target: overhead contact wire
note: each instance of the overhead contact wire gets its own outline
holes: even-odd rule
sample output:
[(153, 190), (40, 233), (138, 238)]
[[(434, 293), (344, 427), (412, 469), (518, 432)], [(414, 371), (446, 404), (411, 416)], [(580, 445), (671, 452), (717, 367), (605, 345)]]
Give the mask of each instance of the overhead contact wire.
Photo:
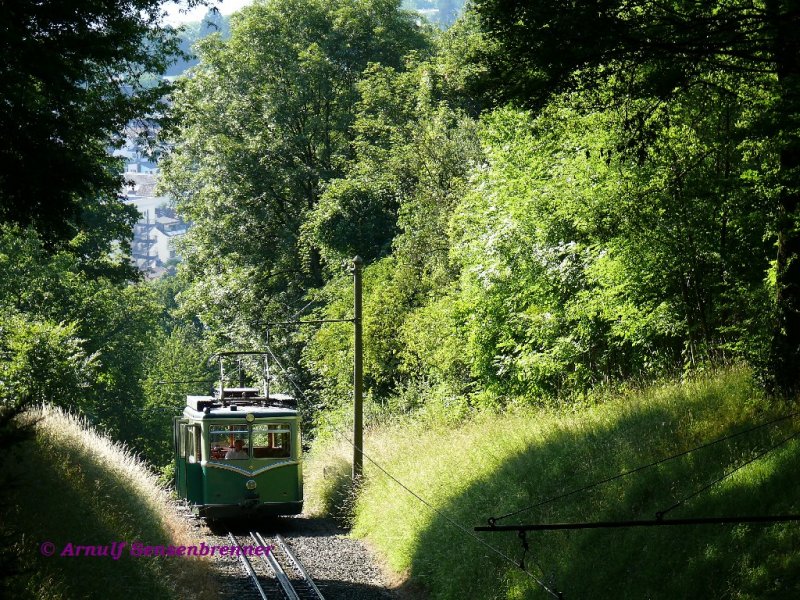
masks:
[(681, 506), (688, 501), (706, 491), (734, 474), (745, 467), (755, 462), (789, 442), (800, 434), (800, 430), (790, 435), (748, 460), (699, 489), (680, 500), (676, 503), (664, 510), (656, 513), (656, 518), (660, 520), (664, 515)]
[[(562, 598), (561, 594), (555, 591), (529, 571), (523, 568), (512, 558), (499, 549), (479, 537), (473, 532), (430, 503), (408, 487), (390, 473), (368, 455), (350, 439), (346, 433), (336, 426), (331, 424), (332, 428), (338, 433), (367, 460), (398, 485), (424, 505), (463, 533), (516, 567), (519, 568), (548, 593), (555, 598)], [(308, 400), (307, 396), (295, 383), (291, 377), (286, 377), (298, 393)], [(270, 348), (266, 348), (268, 352), (283, 371), (287, 372)], [(544, 572), (537, 563), (540, 569)]]
[(497, 517), (489, 518), (490, 525), (502, 520), (577, 494), (581, 493), (605, 484), (676, 459), (687, 455), (693, 452), (710, 447), (715, 445), (795, 417), (800, 415), (800, 412), (794, 412), (730, 435), (725, 436), (698, 446), (615, 475), (572, 490), (567, 492), (550, 497), (528, 506)]

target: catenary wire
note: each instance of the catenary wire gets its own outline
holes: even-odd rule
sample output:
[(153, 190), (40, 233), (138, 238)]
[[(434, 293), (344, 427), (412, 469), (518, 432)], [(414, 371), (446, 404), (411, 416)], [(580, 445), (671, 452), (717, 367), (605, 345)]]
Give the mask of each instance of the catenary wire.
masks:
[(567, 492), (546, 498), (533, 504), (510, 512), (497, 517), (490, 518), (488, 523), (493, 524), (503, 519), (520, 514), (539, 507), (589, 490), (593, 488), (659, 465), (687, 455), (693, 452), (710, 447), (729, 440), (798, 416), (800, 412), (794, 412), (771, 420), (735, 433), (731, 434), (667, 457), (662, 458), (652, 462), (604, 479), (574, 489)]
[[(395, 477), (368, 455), (349, 438), (347, 434), (334, 424), (329, 425), (366, 459), (385, 475), (424, 505), (466, 535), (493, 552), (511, 564), (520, 569), (548, 593), (556, 598), (562, 598), (561, 594), (553, 589), (529, 571), (523, 568), (511, 557), (499, 549), (479, 537), (473, 532), (430, 503), (408, 487)], [(308, 397), (291, 378), (279, 360), (268, 346), (267, 351), (283, 372), (287, 374), (287, 379), (302, 397), (308, 401)], [(540, 570), (544, 572), (539, 565)]]
[(738, 471), (762, 458), (790, 441), (800, 435), (800, 430), (781, 440), (775, 444), (759, 453), (757, 455), (734, 468), (697, 490), (688, 495), (666, 509), (656, 513), (656, 518), (661, 519), (664, 515), (681, 506), (688, 501), (706, 491), (731, 476)]

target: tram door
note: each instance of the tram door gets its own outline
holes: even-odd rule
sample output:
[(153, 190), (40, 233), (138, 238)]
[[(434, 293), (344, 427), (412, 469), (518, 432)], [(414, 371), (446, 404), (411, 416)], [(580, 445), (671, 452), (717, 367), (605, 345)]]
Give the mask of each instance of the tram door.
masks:
[(178, 417), (173, 417), (173, 438), (175, 462), (175, 480), (176, 492), (180, 498), (187, 498), (188, 494), (187, 485), (187, 468), (186, 441), (187, 437), (186, 433), (187, 421)]
[(189, 502), (202, 505), (204, 497), (204, 491), (202, 467), (202, 438), (200, 424), (196, 424), (181, 425), (185, 427), (185, 434), (183, 438), (184, 450), (183, 456), (185, 467), (185, 479), (186, 497)]

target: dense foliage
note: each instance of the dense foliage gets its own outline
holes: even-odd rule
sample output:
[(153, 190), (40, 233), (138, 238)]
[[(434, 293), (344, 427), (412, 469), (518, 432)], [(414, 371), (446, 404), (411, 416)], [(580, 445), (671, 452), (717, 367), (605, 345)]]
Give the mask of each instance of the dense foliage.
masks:
[(139, 433), (134, 423), (143, 398), (140, 383), (143, 362), (150, 348), (147, 342), (158, 308), (153, 299), (141, 286), (119, 286), (106, 279), (94, 279), (82, 272), (76, 258), (67, 252), (49, 255), (34, 231), (5, 226), (0, 233), (0, 264), (5, 275), (0, 292), (0, 347), (3, 359), (0, 364), (0, 395), (13, 404), (24, 398), (37, 403), (49, 402), (59, 406), (76, 408), (118, 436), (134, 441)]
[[(174, 138), (174, 151), (164, 165), (164, 186), (176, 199), (179, 210), (194, 224), (183, 244), (184, 270), (192, 285), (182, 298), (186, 307), (209, 327), (215, 346), (258, 347), (265, 342), (269, 321), (283, 321), (306, 304), (305, 294), (324, 282), (320, 245), (303, 229), (306, 223), (318, 223), (317, 234), (337, 244), (353, 233), (349, 226), (342, 230), (338, 211), (350, 209), (364, 200), (366, 192), (353, 185), (343, 196), (351, 205), (332, 207), (320, 200), (327, 182), (340, 175), (354, 154), (352, 128), (361, 72), (372, 62), (400, 69), (406, 52), (427, 47), (427, 39), (410, 12), (398, 11), (394, 0), (346, 1), (294, 0), (287, 2), (263, 2), (247, 7), (233, 19), (230, 40), (210, 35), (197, 47), (202, 61), (183, 81), (173, 100), (181, 126)], [(395, 204), (388, 197), (384, 206), (369, 207), (360, 239), (350, 241), (367, 252), (379, 240), (390, 240)], [(290, 353), (287, 364), (297, 363)]]
[[(344, 420), (351, 401), (353, 290), (347, 265), (356, 254), (365, 260), (365, 372), (369, 418), (414, 414), (410, 422), (448, 427), (481, 409), (570, 401), (630, 382), (699, 371), (724, 363), (745, 363), (776, 391), (791, 394), (799, 389), (800, 333), (800, 49), (798, 0), (700, 2), (480, 0), (444, 32), (392, 0), (258, 0), (235, 17), (184, 31), (184, 51), (196, 39), (197, 62), (172, 90), (158, 79), (181, 44), (177, 31), (161, 26), (159, 0), (10, 3), (0, 33), (6, 59), (0, 70), (0, 367), (0, 436), (18, 441), (8, 424), (24, 403), (46, 401), (77, 411), (160, 466), (168, 462), (170, 419), (187, 394), (207, 388), (206, 356), (217, 350), (273, 348), (305, 401), (305, 421), (316, 420), (318, 433)], [(147, 139), (170, 108), (163, 187), (191, 227), (181, 246), (180, 276), (149, 284), (134, 282), (125, 247), (135, 215), (117, 197), (122, 178), (109, 154), (127, 126)], [(459, 2), (415, 0), (402, 6), (440, 8), (440, 24)], [(302, 318), (325, 323), (289, 328), (274, 323)], [(725, 406), (738, 414), (742, 393)], [(619, 454), (604, 450), (611, 466)], [(564, 548), (565, 565), (577, 564)], [(617, 426), (602, 434), (616, 440)]]
[(154, 126), (164, 117), (166, 84), (153, 77), (166, 69), (177, 50), (177, 37), (174, 30), (161, 25), (161, 0), (84, 0), (66, 3), (56, 0), (33, 2), (15, 0), (3, 5), (3, 21), (0, 27), (0, 49), (4, 57), (0, 70), (0, 164), (0, 220), (37, 229), (50, 249), (71, 249), (88, 271), (125, 278), (133, 274), (126, 261), (109, 259), (115, 241), (129, 241), (137, 213), (117, 198), (123, 182), (118, 162), (110, 156), (108, 149), (122, 144), (125, 127), (145, 140), (153, 136)]
[[(401, 204), (400, 234), (394, 240), (394, 255), (367, 269), (367, 362), (370, 381), (382, 400), (408, 387), (416, 394), (421, 380), (452, 397), (473, 393), (478, 404), (516, 397), (545, 398), (587, 389), (609, 381), (700, 366), (712, 360), (764, 360), (768, 343), (770, 306), (768, 272), (771, 257), (768, 197), (755, 173), (765, 165), (778, 164), (775, 149), (742, 133), (754, 111), (711, 89), (702, 95), (687, 95), (683, 104), (658, 107), (647, 122), (653, 133), (644, 159), (625, 152), (627, 107), (585, 110), (588, 103), (599, 103), (598, 92), (562, 95), (536, 116), (508, 107), (485, 114), (478, 124), (451, 123), (447, 136), (464, 142), (466, 132), (478, 132), (483, 152), (458, 150), (462, 171), (447, 183), (460, 182), (453, 197), (445, 195), (426, 205), (421, 188)], [(327, 325), (307, 349), (308, 364), (322, 373), (327, 388), (334, 373), (340, 373), (338, 397), (346, 385), (346, 362), (336, 357)], [(440, 115), (418, 115), (414, 131), (422, 131)], [(440, 151), (447, 147), (440, 139), (434, 146)], [(341, 316), (334, 306), (325, 314)], [(420, 156), (421, 143), (410, 145)], [(347, 344), (341, 334), (335, 343)]]
[[(786, 154), (796, 136), (786, 103), (792, 98), (765, 46), (743, 52), (748, 40), (772, 29), (761, 8), (743, 25), (738, 5), (726, 4), (693, 23), (689, 7), (669, 16), (653, 3), (629, 13), (602, 6), (600, 17), (612, 20), (606, 30), (588, 29), (584, 3), (573, 3), (575, 11), (562, 11), (554, 4), (480, 3), (446, 32), (421, 37), (391, 4), (381, 4), (384, 41), (367, 44), (357, 34), (375, 26), (375, 11), (365, 18), (348, 2), (298, 5), (263, 2), (234, 21), (231, 42), (215, 40), (202, 46), (200, 63), (175, 100), (184, 125), (167, 168), (167, 180), (184, 213), (198, 223), (186, 245), (190, 289), (182, 298), (224, 343), (263, 343), (270, 320), (289, 320), (306, 308), (322, 319), (350, 317), (353, 291), (341, 264), (358, 254), (365, 258), (366, 387), (374, 412), (428, 410), (458, 416), (471, 407), (575, 396), (600, 385), (696, 369), (718, 362), (747, 361), (787, 391), (780, 360), (791, 360), (791, 350), (775, 353), (792, 328), (774, 328), (792, 304), (786, 297), (786, 211), (792, 192)], [(333, 323), (279, 337), (277, 344), (313, 389), (318, 406), (336, 409), (348, 405), (352, 356), (350, 324)], [(705, 46), (696, 39), (703, 26), (711, 31)], [(635, 21), (629, 39), (614, 33)], [(663, 54), (657, 53), (653, 31), (662, 36)], [(564, 50), (559, 31), (575, 46)]]
[[(167, 84), (156, 77), (176, 58), (178, 39), (175, 31), (162, 25), (161, 2), (154, 0), (123, 0), (107, 2), (88, 0), (80, 2), (14, 2), (5, 4), (0, 43), (5, 58), (0, 69), (0, 96), (3, 106), (0, 122), (0, 309), (0, 413), (4, 445), (17, 437), (5, 424), (27, 404), (47, 402), (77, 411), (99, 426), (161, 464), (165, 463), (163, 443), (152, 444), (151, 421), (161, 423), (170, 412), (152, 410), (160, 394), (142, 382), (155, 375), (151, 362), (158, 348), (164, 353), (169, 345), (160, 343), (173, 325), (159, 318), (164, 302), (145, 284), (129, 284), (136, 276), (125, 249), (138, 213), (118, 198), (122, 185), (121, 164), (109, 154), (128, 134), (148, 138), (165, 118)], [(183, 340), (190, 335), (191, 321), (182, 325)]]
[[(791, 39), (769, 17), (789, 11), (786, 6), (725, 4), (707, 13), (688, 6), (668, 15), (660, 5), (643, 2), (638, 10), (614, 11), (614, 2), (594, 8), (605, 30), (586, 29), (587, 4), (479, 3), (446, 32), (430, 28), (394, 0), (264, 1), (252, 5), (197, 44), (198, 61), (174, 92), (173, 150), (164, 164), (164, 187), (193, 226), (184, 241), (181, 279), (154, 286), (115, 287), (112, 279), (92, 279), (76, 240), (58, 252), (59, 233), (38, 241), (30, 229), (5, 229), (10, 266), (29, 265), (2, 284), (8, 377), (23, 396), (43, 396), (29, 377), (35, 364), (56, 370), (44, 379), (63, 386), (63, 398), (131, 439), (155, 439), (153, 453), (165, 453), (163, 420), (146, 416), (130, 426), (111, 418), (127, 391), (145, 414), (170, 411), (192, 386), (162, 386), (167, 380), (204, 380), (203, 358), (213, 350), (272, 345), (318, 409), (340, 409), (348, 404), (352, 355), (349, 323), (283, 330), (269, 324), (305, 316), (339, 320), (351, 316), (352, 289), (343, 264), (357, 254), (366, 260), (366, 388), (374, 413), (426, 410), (457, 417), (474, 407), (575, 397), (597, 386), (697, 369), (719, 362), (746, 361), (791, 391), (782, 361), (791, 361), (792, 154), (796, 137)], [(70, 391), (87, 386), (98, 391), (70, 398)], [(113, 260), (97, 246), (96, 259)]]
[(770, 192), (761, 191), (772, 236), (776, 238), (774, 297), (775, 315), (769, 373), (774, 386), (784, 394), (800, 391), (800, 239), (800, 119), (800, 4), (795, 0), (774, 0), (691, 3), (664, 3), (651, 0), (588, 2), (478, 0), (475, 5), (483, 28), (495, 43), (483, 56), (490, 74), (482, 81), (495, 99), (519, 102), (528, 106), (540, 106), (562, 90), (578, 90), (609, 82), (615, 87), (608, 101), (618, 104), (633, 99), (646, 100), (638, 109), (629, 112), (628, 146), (646, 157), (653, 143), (652, 111), (660, 105), (686, 107), (688, 99), (721, 96), (741, 110), (757, 108), (756, 117), (745, 122), (731, 121), (740, 134), (773, 145), (778, 161), (756, 170), (760, 185), (771, 188)]

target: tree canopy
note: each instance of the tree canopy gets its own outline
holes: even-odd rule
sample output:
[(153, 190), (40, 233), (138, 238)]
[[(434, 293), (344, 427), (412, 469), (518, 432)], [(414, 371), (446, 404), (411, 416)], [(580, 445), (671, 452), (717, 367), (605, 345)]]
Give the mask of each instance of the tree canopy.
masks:
[(176, 32), (162, 24), (161, 0), (12, 1), (3, 3), (0, 44), (4, 59), (0, 65), (0, 329), (0, 417), (4, 423), (31, 402), (51, 402), (74, 410), (141, 450), (146, 448), (142, 430), (146, 360), (156, 347), (158, 326), (156, 297), (145, 284), (128, 284), (139, 277), (125, 250), (139, 213), (118, 198), (123, 184), (122, 163), (111, 154), (129, 134), (146, 143), (165, 120), (167, 84), (158, 78), (177, 52)]
[(14, 0), (3, 4), (3, 19), (0, 25), (0, 49), (4, 57), (0, 69), (0, 164), (0, 220), (38, 229), (49, 248), (63, 248), (68, 242), (85, 263), (108, 253), (113, 240), (129, 240), (137, 212), (117, 199), (122, 183), (120, 163), (110, 156), (109, 149), (120, 143), (126, 126), (145, 139), (152, 134), (153, 126), (163, 115), (166, 82), (156, 82), (151, 75), (163, 72), (177, 49), (175, 31), (162, 25), (161, 0), (99, 0), (26, 2)]
[[(427, 36), (411, 13), (400, 10), (395, 0), (292, 0), (261, 2), (245, 8), (232, 21), (231, 38), (226, 41), (211, 35), (199, 45), (200, 62), (173, 97), (181, 125), (174, 137), (174, 149), (164, 166), (165, 187), (177, 200), (179, 209), (194, 223), (184, 246), (186, 269), (194, 284), (186, 297), (221, 338), (241, 341), (264, 334), (262, 323), (272, 316), (288, 316), (298, 309), (306, 291), (321, 284), (324, 277), (319, 245), (302, 232), (302, 224), (316, 211), (327, 183), (341, 174), (354, 151), (352, 127), (362, 73), (371, 62), (402, 70), (405, 53), (428, 46)], [(318, 218), (336, 237), (336, 218)], [(346, 197), (358, 205), (361, 192), (352, 186)], [(364, 212), (380, 219), (380, 210)]]
[[(652, 100), (628, 116), (629, 133), (622, 147), (638, 152), (643, 161), (652, 137), (653, 109), (663, 103), (674, 103), (687, 90), (724, 90), (727, 95), (759, 109), (759, 118), (751, 121), (747, 137), (774, 143), (778, 159), (776, 172), (759, 171), (760, 184), (771, 189), (772, 202), (763, 212), (777, 245), (775, 260), (775, 320), (770, 371), (775, 387), (786, 394), (800, 390), (800, 249), (798, 230), (800, 201), (800, 36), (800, 5), (795, 1), (776, 0), (690, 3), (661, 2), (656, 0), (587, 2), (479, 0), (474, 4), (484, 31), (495, 43), (483, 54), (488, 74), (479, 86), (497, 101), (513, 101), (528, 106), (541, 106), (554, 93), (611, 81), (614, 86), (605, 102), (624, 102), (632, 97)], [(748, 94), (754, 81), (761, 93), (760, 99)]]

